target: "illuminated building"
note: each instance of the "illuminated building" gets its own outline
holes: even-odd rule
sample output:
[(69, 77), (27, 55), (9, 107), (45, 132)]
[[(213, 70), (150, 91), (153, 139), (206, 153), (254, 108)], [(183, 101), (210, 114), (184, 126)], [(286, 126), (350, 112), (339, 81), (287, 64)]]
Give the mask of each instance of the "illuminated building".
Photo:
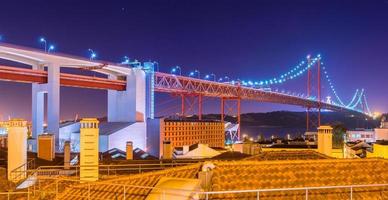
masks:
[(346, 131), (346, 140), (350, 142), (360, 141), (371, 142), (375, 142), (375, 131), (371, 129), (358, 129), (354, 130), (350, 130)]
[(161, 157), (163, 154), (163, 141), (170, 141), (172, 150), (176, 147), (182, 147), (186, 145), (191, 145), (199, 143), (206, 144), (210, 147), (224, 147), (225, 141), (225, 134), (224, 125), (221, 121), (201, 120), (202, 121), (194, 120), (181, 120), (161, 119), (153, 120), (147, 124), (150, 125), (147, 138), (147, 150), (153, 155)]
[(99, 162), (99, 129), (98, 125), (99, 123), (97, 119), (93, 118), (86, 118), (82, 120), (81, 119), (80, 140), (80, 180), (85, 181), (94, 181), (98, 180), (99, 172), (98, 168)]
[(388, 140), (388, 122), (385, 117), (383, 117), (381, 123), (380, 128), (375, 128), (375, 139), (378, 140)]

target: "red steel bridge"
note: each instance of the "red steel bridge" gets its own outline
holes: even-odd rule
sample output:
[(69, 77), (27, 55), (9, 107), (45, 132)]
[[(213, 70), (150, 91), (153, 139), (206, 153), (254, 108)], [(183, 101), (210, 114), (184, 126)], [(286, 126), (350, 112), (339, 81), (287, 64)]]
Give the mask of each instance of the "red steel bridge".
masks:
[[(220, 114), (221, 112), (221, 120), (224, 120), (225, 114), (225, 103), (232, 101), (235, 103), (235, 114), (237, 117), (237, 123), (240, 124), (241, 104), (241, 100), (249, 100), (259, 102), (266, 102), (284, 104), (305, 107), (307, 111), (306, 118), (306, 122), (307, 130), (320, 125), (320, 116), (321, 110), (329, 110), (343, 112), (361, 113), (367, 115), (371, 115), (364, 90), (357, 90), (350, 103), (346, 104), (339, 98), (328, 76), (327, 71), (322, 65), (321, 58), (319, 55), (314, 58), (308, 56), (307, 60), (294, 68), (278, 77), (264, 81), (250, 82), (252, 81), (229, 81), (221, 82), (208, 80), (175, 74), (152, 71), (154, 92), (170, 93), (181, 97), (181, 115), (184, 116), (188, 106), (185, 102), (185, 98), (196, 96), (198, 105), (197, 112), (200, 120), (202, 116), (202, 111), (203, 97), (219, 98), (221, 103)], [(0, 58), (13, 61), (29, 64), (33, 61), (36, 66), (43, 62), (51, 63), (56, 62), (60, 62), (61, 66), (98, 72), (109, 76), (105, 78), (84, 75), (80, 75), (65, 73), (60, 73), (59, 80), (60, 85), (63, 86), (98, 89), (106, 90), (125, 91), (128, 85), (124, 75), (130, 73), (131, 67), (118, 64), (84, 59), (66, 55), (50, 54), (33, 49), (8, 45), (0, 45)], [(45, 84), (49, 82), (48, 70), (41, 68), (34, 68), (30, 69), (8, 66), (0, 66), (0, 80), (5, 81)], [(281, 92), (269, 89), (273, 84), (282, 84), (304, 74), (307, 74), (306, 95), (298, 95), (294, 93)], [(336, 98), (337, 103), (322, 100), (321, 90), (323, 79), (327, 79), (330, 87)], [(112, 75), (117, 78), (114, 79), (110, 78)]]

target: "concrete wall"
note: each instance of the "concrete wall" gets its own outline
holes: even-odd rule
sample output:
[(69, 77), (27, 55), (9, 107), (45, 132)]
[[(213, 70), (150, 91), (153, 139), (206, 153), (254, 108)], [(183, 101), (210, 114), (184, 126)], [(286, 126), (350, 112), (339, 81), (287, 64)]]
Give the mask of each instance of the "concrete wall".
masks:
[(375, 131), (375, 136), (376, 140), (388, 140), (388, 128), (376, 128)]
[(374, 144), (373, 147), (373, 151), (372, 153), (368, 152), (367, 155), (368, 159), (370, 157), (378, 157), (388, 159), (388, 145), (386, 145)]
[(147, 119), (147, 145), (148, 153), (154, 156), (159, 157), (161, 156), (162, 152), (160, 144), (161, 144), (160, 131), (160, 126), (163, 120), (164, 119)]
[[(71, 148), (73, 151), (73, 148), (77, 148), (77, 152), (79, 149), (79, 147), (74, 147), (72, 146), (76, 143), (73, 141), (76, 137), (77, 139), (76, 145), (77, 143), (79, 146), (79, 139), (80, 123), (78, 122), (75, 123), (71, 124), (60, 128), (59, 133), (59, 145), (57, 149), (61, 152), (63, 151), (64, 143), (66, 141), (70, 141)], [(74, 135), (75, 134), (77, 135)]]
[[(126, 80), (127, 80), (126, 91), (120, 91), (108, 90), (108, 122), (144, 122), (146, 118), (146, 75), (144, 71), (138, 68), (134, 68), (131, 70), (131, 74), (127, 75)], [(114, 79), (117, 77), (110, 76), (109, 79)]]
[(146, 123), (142, 122), (137, 122), (112, 134), (109, 135), (108, 147), (109, 149), (116, 148), (117, 148), (124, 151), (126, 150), (126, 142), (128, 141), (132, 141), (133, 143), (134, 148), (138, 148), (142, 149), (146, 151), (147, 150), (146, 141)]

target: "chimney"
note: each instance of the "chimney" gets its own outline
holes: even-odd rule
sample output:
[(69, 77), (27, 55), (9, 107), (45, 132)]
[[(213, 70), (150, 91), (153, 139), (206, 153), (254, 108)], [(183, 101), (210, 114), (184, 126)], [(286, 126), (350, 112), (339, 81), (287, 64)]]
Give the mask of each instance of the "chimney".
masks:
[(162, 158), (165, 159), (172, 159), (172, 151), (171, 142), (169, 141), (163, 141), (163, 154)]
[(54, 160), (55, 156), (55, 136), (52, 134), (41, 134), (43, 135), (38, 135), (38, 158), (45, 160), (52, 161)]
[(99, 171), (98, 167), (99, 163), (99, 125), (98, 127), (99, 121), (95, 118), (85, 118), (80, 121), (81, 126), (80, 131), (80, 181), (94, 181), (98, 180), (99, 176)]
[(328, 156), (332, 156), (332, 132), (333, 128), (329, 126), (321, 126), (319, 127), (318, 128), (318, 152), (324, 154)]
[(71, 154), (70, 145), (70, 141), (66, 141), (64, 144), (64, 169), (70, 169), (70, 152)]
[(128, 141), (126, 144), (126, 159), (129, 160), (133, 160), (133, 143), (132, 141)]

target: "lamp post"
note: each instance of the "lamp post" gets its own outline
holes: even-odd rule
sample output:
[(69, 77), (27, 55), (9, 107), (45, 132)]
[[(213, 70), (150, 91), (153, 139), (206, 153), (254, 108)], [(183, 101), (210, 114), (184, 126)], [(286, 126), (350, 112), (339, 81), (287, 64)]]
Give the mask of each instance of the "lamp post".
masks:
[(55, 49), (55, 46), (54, 45), (50, 45), (48, 49), (48, 53), (49, 53)]
[(212, 76), (213, 77), (213, 81), (216, 81), (216, 75), (213, 73), (212, 72), (209, 76), (209, 74), (205, 76), (205, 79), (208, 79)]
[(41, 37), (40, 40), (41, 43), (44, 43), (44, 51), (47, 52), (47, 42), (45, 38)]
[(120, 63), (123, 64), (129, 64), (130, 60), (131, 59), (127, 56), (124, 56), (124, 61)]
[(200, 72), (197, 70), (193, 70), (195, 71), (190, 72), (189, 76), (192, 77), (196, 74), (197, 74), (197, 78), (200, 79)]
[(90, 61), (94, 60), (97, 56), (97, 55), (93, 50), (89, 48), (88, 50), (90, 53), (90, 58), (89, 56)]
[(182, 73), (181, 75), (181, 70), (180, 66), (176, 66), (171, 69), (171, 73), (176, 74), (177, 70), (179, 70), (179, 74), (181, 77)]
[[(155, 61), (153, 63), (155, 67), (156, 65), (156, 72), (159, 72), (159, 63)], [(155, 68), (154, 69), (155, 71)]]

